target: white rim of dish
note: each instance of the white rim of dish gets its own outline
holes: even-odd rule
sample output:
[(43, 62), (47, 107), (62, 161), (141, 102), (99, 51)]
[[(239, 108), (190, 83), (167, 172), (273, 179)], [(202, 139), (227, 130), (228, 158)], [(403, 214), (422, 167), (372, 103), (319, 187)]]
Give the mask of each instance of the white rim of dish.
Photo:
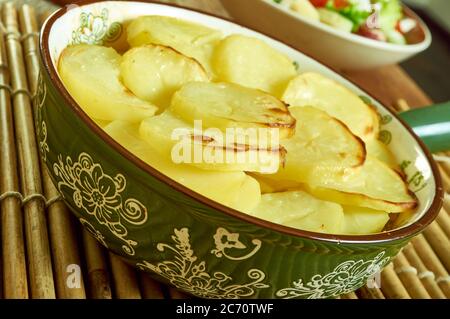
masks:
[[(346, 40), (356, 43), (363, 44), (378, 49), (385, 49), (406, 52), (417, 52), (422, 51), (429, 47), (432, 41), (432, 36), (428, 27), (422, 19), (412, 10), (408, 8), (413, 14), (414, 18), (419, 22), (420, 28), (424, 31), (425, 37), (423, 41), (415, 44), (410, 44), (404, 45), (389, 43), (367, 38), (353, 33), (347, 33), (336, 29), (324, 23), (305, 18), (300, 15), (295, 13), (279, 4), (273, 2), (273, 0), (256, 0), (262, 2), (267, 5), (275, 8), (279, 11), (283, 12), (307, 24)], [(403, 3), (402, 7), (406, 7)]]

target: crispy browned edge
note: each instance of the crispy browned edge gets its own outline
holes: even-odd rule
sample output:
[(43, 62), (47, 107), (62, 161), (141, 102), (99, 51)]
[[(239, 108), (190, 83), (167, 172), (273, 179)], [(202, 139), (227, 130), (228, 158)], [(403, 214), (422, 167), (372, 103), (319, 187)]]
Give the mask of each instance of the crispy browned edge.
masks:
[[(40, 51), (43, 64), (52, 82), (77, 116), (96, 134), (100, 137), (111, 147), (142, 170), (170, 186), (205, 205), (248, 223), (277, 232), (306, 239), (337, 243), (362, 244), (360, 243), (374, 244), (404, 239), (418, 234), (436, 218), (442, 206), (444, 193), (439, 172), (431, 154), (422, 142), (406, 124), (403, 120), (386, 108), (389, 113), (399, 121), (418, 143), (427, 158), (435, 179), (435, 197), (428, 211), (418, 220), (411, 225), (384, 233), (365, 235), (339, 235), (325, 234), (305, 231), (276, 224), (250, 216), (215, 202), (197, 193), (167, 177), (132, 154), (110, 137), (93, 121), (87, 115), (69, 94), (60, 80), (51, 60), (48, 44), (50, 31), (54, 23), (66, 13), (66, 8), (62, 8), (50, 16), (43, 25), (40, 38)], [(199, 10), (187, 9), (181, 6), (154, 1), (135, 0), (135, 2), (163, 5), (197, 12), (233, 23), (251, 29), (243, 24), (238, 24), (231, 20)], [(78, 1), (76, 5), (80, 6), (103, 1), (90, 0)], [(315, 60), (337, 73), (336, 70), (316, 58)], [(307, 56), (312, 57), (297, 49), (285, 44), (295, 50), (301, 52)], [(372, 95), (368, 94), (372, 99), (376, 100)], [(346, 79), (357, 86), (353, 81)], [(283, 43), (278, 39), (271, 37), (276, 40)]]

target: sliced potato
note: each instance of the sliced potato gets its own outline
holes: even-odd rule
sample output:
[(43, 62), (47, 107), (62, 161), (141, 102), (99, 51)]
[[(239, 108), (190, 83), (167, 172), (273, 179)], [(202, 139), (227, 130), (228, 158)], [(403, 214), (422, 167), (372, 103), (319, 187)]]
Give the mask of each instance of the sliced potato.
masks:
[(140, 127), (140, 135), (147, 143), (157, 149), (160, 154), (177, 162), (187, 163), (194, 166), (204, 169), (226, 171), (243, 171), (273, 173), (277, 171), (280, 163), (283, 159), (284, 154), (282, 149), (276, 149), (275, 145), (265, 149), (261, 148), (255, 148), (250, 145), (242, 145), (226, 144), (226, 138), (223, 138), (221, 131), (215, 130), (209, 130), (205, 128), (196, 128), (174, 115), (169, 110), (160, 115), (149, 118), (143, 121)]
[(294, 181), (273, 179), (273, 176), (265, 174), (251, 173), (250, 175), (256, 179), (260, 183), (261, 192), (264, 194), (271, 193), (284, 192), (294, 190), (303, 190), (302, 184)]
[(195, 82), (186, 85), (174, 95), (172, 101), (170, 109), (174, 114), (178, 114), (188, 122), (192, 123), (196, 120), (202, 120), (205, 127), (215, 127), (225, 132), (230, 128), (275, 128), (279, 133), (280, 138), (288, 137), (292, 135), (294, 131), (296, 122), (294, 117), (290, 113), (285, 104), (276, 98), (266, 93), (253, 89), (230, 83), (205, 83)]
[(254, 179), (242, 172), (226, 172), (208, 171), (196, 168), (189, 165), (179, 164), (172, 163), (167, 157), (162, 156), (139, 137), (138, 126), (121, 121), (114, 121), (105, 128), (106, 132), (121, 145), (154, 168), (176, 181), (202, 195), (232, 208), (245, 212), (253, 209), (258, 205), (261, 196), (258, 182)]
[(385, 144), (380, 141), (376, 139), (372, 139), (374, 140), (367, 141), (366, 144), (367, 154), (378, 159), (386, 164), (390, 167), (398, 172), (401, 172), (400, 168), (393, 154), (392, 153)]
[(287, 181), (291, 180), (302, 183), (307, 183), (313, 180), (314, 172), (329, 173), (340, 172), (345, 168), (357, 167), (364, 163), (366, 154), (364, 144), (359, 138), (352, 134), (348, 128), (340, 122), (320, 110), (310, 107), (291, 107), (290, 110), (297, 120), (297, 126), (295, 134), (292, 138), (280, 141), (287, 152), (284, 164), (274, 176), (266, 176), (279, 181)]
[(307, 188), (310, 193), (319, 198), (346, 205), (371, 208), (376, 210), (380, 210), (392, 213), (406, 211), (417, 207), (417, 200), (413, 193), (409, 191), (408, 186), (399, 174), (377, 159), (368, 156), (363, 166), (356, 169), (349, 169), (342, 172), (327, 172), (316, 170), (311, 172), (308, 177), (309, 179)]
[(283, 225), (310, 231), (328, 233), (338, 233), (342, 231), (344, 216), (342, 207), (337, 204), (317, 199), (305, 192), (301, 191), (293, 191), (289, 192), (285, 192), (262, 195), (260, 204), (255, 208), (251, 214), (259, 218)]
[(135, 95), (142, 99), (153, 103), (157, 105), (161, 108), (165, 108), (170, 105), (170, 100), (174, 92), (178, 90), (185, 84), (189, 82), (204, 81), (209, 81), (208, 75), (202, 66), (195, 59), (187, 57), (169, 47), (158, 45), (146, 45), (139, 47), (133, 48), (124, 54), (120, 67), (122, 80), (126, 87), (130, 89)]
[(77, 45), (68, 47), (62, 52), (58, 66), (59, 74), (68, 91), (76, 101), (90, 117), (103, 121), (122, 120), (132, 122), (138, 122), (147, 117), (154, 115), (157, 110), (156, 106), (148, 102), (139, 99), (123, 86), (119, 79), (119, 68), (121, 57), (114, 49), (100, 46), (88, 45)]
[(330, 115), (338, 119), (348, 126), (353, 133), (361, 138), (365, 141), (376, 138), (378, 134), (379, 122), (374, 110), (368, 105), (363, 102), (361, 98), (340, 84), (328, 78), (316, 73), (309, 72), (298, 76), (290, 82), (283, 95), (282, 100), (292, 106), (313, 106), (326, 112)]
[(291, 3), (290, 7), (292, 10), (298, 13), (304, 17), (314, 20), (319, 21), (320, 18), (318, 10), (313, 6), (309, 0), (295, 0)]
[(211, 70), (211, 59), (215, 45), (219, 42), (222, 37), (222, 32), (198, 24), (175, 18), (166, 16), (142, 16), (133, 20), (130, 24), (127, 29), (128, 42), (134, 47), (149, 44), (157, 44), (171, 47), (185, 55), (194, 58), (198, 61), (209, 71)]
[(343, 206), (344, 210), (344, 221), (343, 234), (352, 235), (361, 235), (368, 234), (377, 233), (382, 231), (389, 220), (389, 214), (383, 211), (372, 210), (368, 208), (348, 206)]
[(213, 58), (213, 67), (218, 78), (222, 81), (236, 83), (245, 86), (265, 91), (274, 95), (280, 97), (289, 82), (297, 73), (296, 69), (292, 61), (288, 57), (271, 47), (261, 40), (254, 38), (241, 35), (231, 35), (224, 39), (219, 45), (215, 51)]
[(104, 128), (111, 123), (110, 121), (106, 121), (100, 120), (93, 118), (92, 119), (99, 127), (103, 129)]

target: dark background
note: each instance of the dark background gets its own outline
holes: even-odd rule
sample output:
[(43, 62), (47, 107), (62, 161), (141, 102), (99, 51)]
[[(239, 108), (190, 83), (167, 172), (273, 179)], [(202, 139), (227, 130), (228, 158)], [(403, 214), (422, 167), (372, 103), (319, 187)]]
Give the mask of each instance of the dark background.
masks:
[[(400, 64), (405, 70), (431, 98), (436, 103), (445, 102), (450, 100), (450, 33), (425, 13), (419, 9), (414, 8), (431, 30), (433, 37), (432, 45), (424, 52)], [(448, 12), (448, 19), (450, 19), (450, 12)]]

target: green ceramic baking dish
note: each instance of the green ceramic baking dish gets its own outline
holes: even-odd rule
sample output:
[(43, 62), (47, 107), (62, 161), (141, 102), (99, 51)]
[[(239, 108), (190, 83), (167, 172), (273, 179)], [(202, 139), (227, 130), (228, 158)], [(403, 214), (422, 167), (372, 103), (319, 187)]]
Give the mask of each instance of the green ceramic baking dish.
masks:
[(316, 71), (336, 80), (366, 98), (368, 94), (320, 63), (282, 43), (234, 23), (206, 14), (169, 5), (144, 2), (106, 1), (100, 2), (90, 1), (69, 9), (62, 9), (50, 17), (43, 27), (40, 42), (42, 68), (36, 101), (38, 137), (42, 157), (49, 170), (51, 177), (69, 207), (84, 226), (100, 243), (132, 265), (151, 273), (155, 278), (196, 296), (208, 298), (330, 298), (355, 290), (363, 285), (386, 265), (411, 238), (419, 233), (436, 217), (441, 206), (443, 194), (436, 166), (428, 150), (407, 125), (376, 101), (372, 101), (383, 119), (382, 134), (384, 141), (393, 151), (407, 174), (410, 187), (421, 202), (411, 221), (392, 231), (364, 236), (341, 236), (316, 233), (285, 227), (252, 217), (216, 203), (182, 186), (140, 160), (109, 137), (83, 111), (66, 90), (58, 75), (56, 66), (61, 51), (69, 44), (82, 42), (96, 44), (119, 41), (123, 34), (125, 21), (141, 15), (164, 15), (182, 18), (222, 30), (225, 34), (238, 33), (258, 37), (289, 56), (300, 65), (302, 71)]

